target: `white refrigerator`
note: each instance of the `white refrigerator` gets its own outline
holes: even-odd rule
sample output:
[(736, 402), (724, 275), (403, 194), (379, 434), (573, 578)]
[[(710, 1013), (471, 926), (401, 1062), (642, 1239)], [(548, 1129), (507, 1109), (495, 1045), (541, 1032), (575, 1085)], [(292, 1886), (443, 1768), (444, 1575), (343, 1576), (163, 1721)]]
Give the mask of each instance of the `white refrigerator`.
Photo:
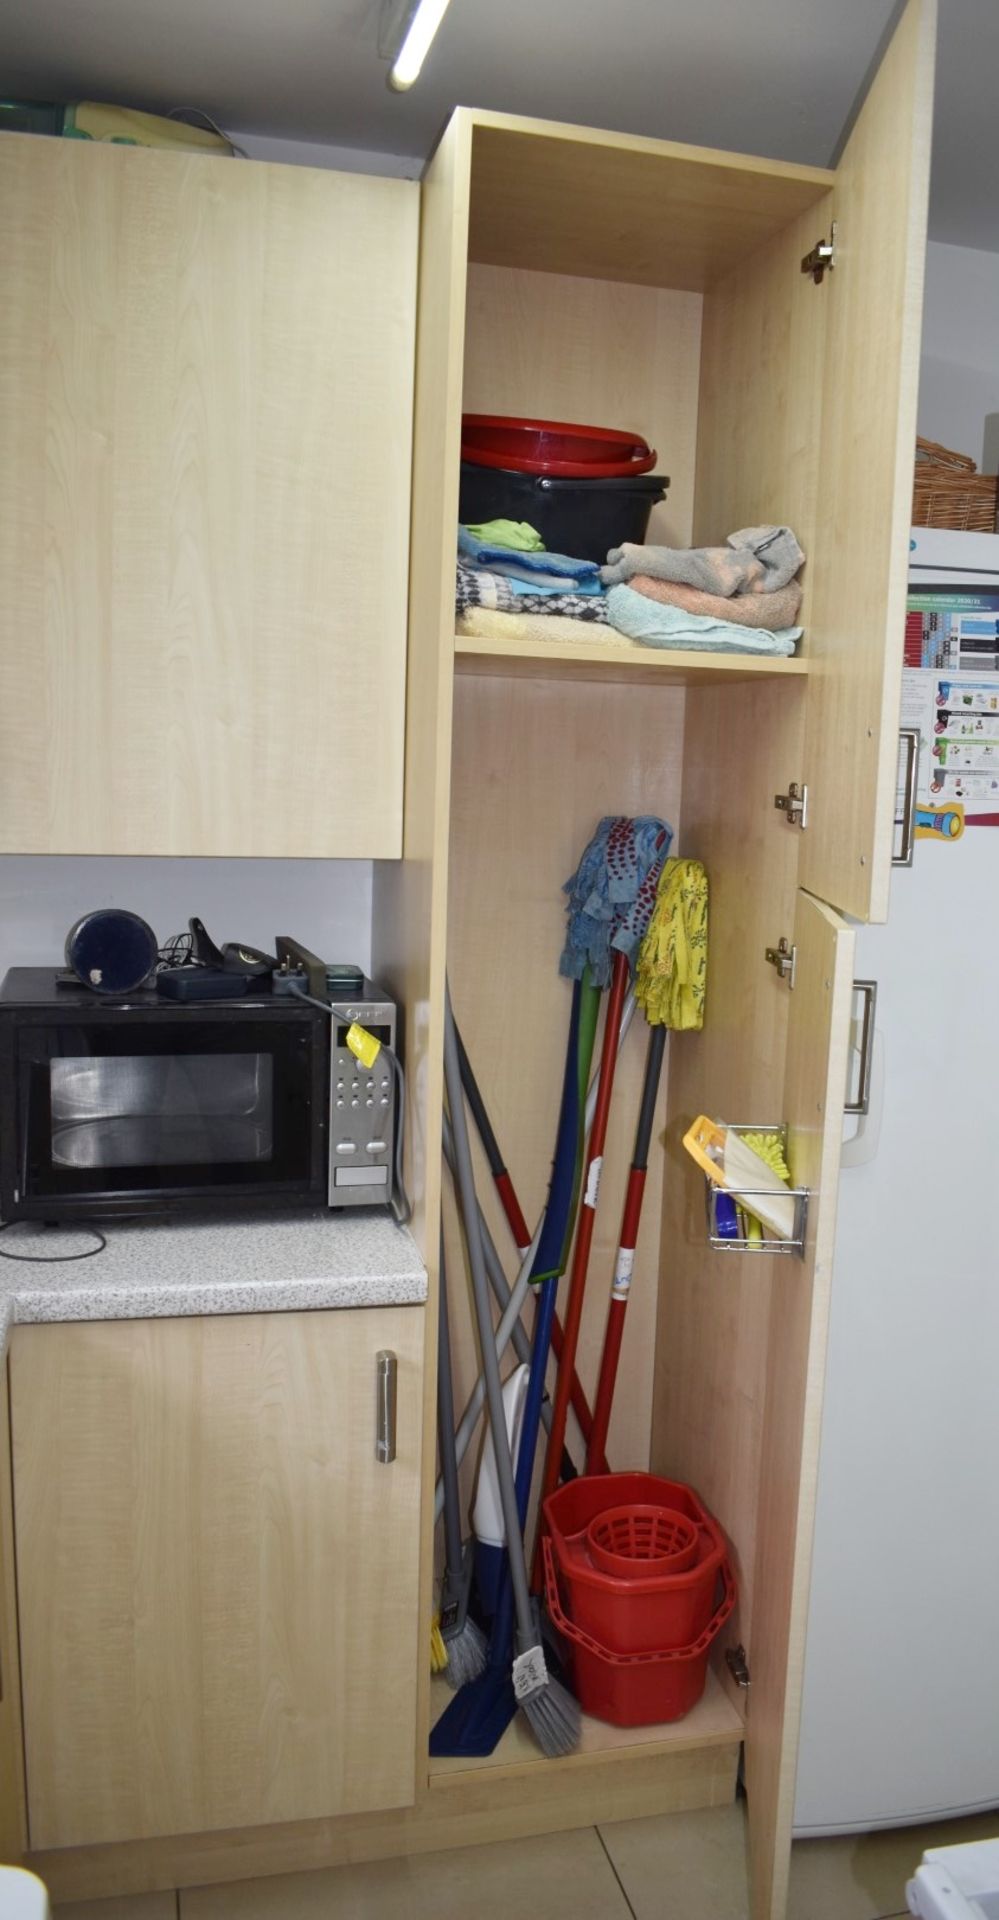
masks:
[[(877, 982), (870, 1106), (852, 1137), (846, 1127), (836, 1243), (794, 1827), (801, 1835), (870, 1829), (999, 1806), (999, 826), (966, 825), (962, 838), (917, 840), (912, 865), (893, 869), (889, 923), (858, 930), (857, 974)], [(918, 530), (912, 533), (910, 591), (955, 585), (999, 595), (999, 537)], [(939, 636), (957, 700), (975, 678), (999, 689), (999, 639), (989, 655), (989, 613), (980, 609)]]

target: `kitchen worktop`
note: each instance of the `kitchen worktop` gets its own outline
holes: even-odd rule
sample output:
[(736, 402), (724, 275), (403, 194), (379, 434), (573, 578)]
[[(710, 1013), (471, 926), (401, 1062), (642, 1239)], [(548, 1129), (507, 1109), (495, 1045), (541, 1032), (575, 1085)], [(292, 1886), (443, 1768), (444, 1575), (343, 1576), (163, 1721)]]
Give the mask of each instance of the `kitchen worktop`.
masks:
[(27, 1222), (13, 1224), (0, 1234), (2, 1253), (61, 1256), (44, 1262), (0, 1258), (0, 1352), (10, 1326), (19, 1323), (152, 1318), (423, 1303), (428, 1280), (416, 1243), (381, 1209), (203, 1222), (105, 1224), (105, 1249), (85, 1258), (65, 1258), (96, 1245), (91, 1229), (70, 1227), (50, 1229)]

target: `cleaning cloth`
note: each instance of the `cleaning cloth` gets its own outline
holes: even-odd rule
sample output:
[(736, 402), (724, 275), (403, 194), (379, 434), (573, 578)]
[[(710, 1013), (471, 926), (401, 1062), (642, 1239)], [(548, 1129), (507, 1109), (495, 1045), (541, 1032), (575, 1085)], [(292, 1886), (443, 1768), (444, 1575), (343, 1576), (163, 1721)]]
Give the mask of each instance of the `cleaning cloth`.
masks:
[(509, 550), (527, 552), (544, 552), (544, 544), (539, 533), (528, 523), (499, 518), (485, 523), (467, 526), (466, 532), (475, 540), (485, 545)]
[(707, 964), (708, 878), (700, 861), (670, 857), (663, 866), (649, 926), (640, 946), (636, 965), (635, 997), (650, 1025), (662, 1025), (676, 1031), (696, 1030), (703, 1027)]
[(805, 557), (791, 528), (766, 526), (739, 530), (728, 536), (726, 547), (682, 549), (627, 543), (608, 552), (608, 564), (600, 570), (605, 584), (612, 585), (627, 581), (636, 573), (685, 584), (726, 598), (741, 592), (768, 593), (787, 585), (794, 578)]
[(688, 613), (707, 618), (774, 631), (793, 627), (800, 610), (803, 590), (797, 580), (768, 593), (737, 593), (728, 598), (704, 592), (681, 583), (662, 580), (638, 573), (627, 582), (633, 590), (658, 603), (679, 608)]
[(711, 619), (688, 613), (678, 607), (658, 604), (624, 584), (612, 587), (607, 597), (607, 609), (610, 622), (618, 630), (651, 647), (791, 656), (803, 631), (799, 626), (772, 632), (764, 628), (744, 627), (727, 620)]
[(562, 890), (569, 896), (565, 945), (560, 960), (560, 973), (579, 979), (588, 964), (597, 987), (609, 985), (613, 949), (631, 956), (646, 932), (655, 902), (658, 882), (672, 837), (672, 828), (654, 816), (607, 816), (602, 819), (577, 868)]

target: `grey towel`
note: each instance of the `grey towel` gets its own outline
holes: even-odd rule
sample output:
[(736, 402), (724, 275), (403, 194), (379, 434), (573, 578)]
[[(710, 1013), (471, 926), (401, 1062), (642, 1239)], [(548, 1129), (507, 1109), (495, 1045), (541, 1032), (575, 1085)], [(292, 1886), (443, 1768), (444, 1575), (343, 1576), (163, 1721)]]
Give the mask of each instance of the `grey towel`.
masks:
[(600, 575), (607, 586), (628, 582), (633, 576), (641, 574), (686, 585), (726, 598), (738, 593), (767, 593), (784, 587), (794, 578), (805, 557), (791, 528), (767, 526), (742, 529), (729, 535), (725, 548), (680, 549), (628, 543), (611, 551)]

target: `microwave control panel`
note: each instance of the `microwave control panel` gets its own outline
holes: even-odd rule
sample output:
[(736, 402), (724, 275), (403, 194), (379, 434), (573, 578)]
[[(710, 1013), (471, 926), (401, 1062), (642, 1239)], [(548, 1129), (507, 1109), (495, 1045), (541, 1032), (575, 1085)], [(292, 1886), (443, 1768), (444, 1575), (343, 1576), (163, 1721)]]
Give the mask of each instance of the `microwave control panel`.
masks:
[(396, 1114), (396, 1079), (389, 1061), (380, 1055), (370, 1070), (363, 1067), (346, 1045), (346, 1031), (355, 1020), (383, 1044), (395, 1049), (396, 1035), (395, 1007), (390, 1001), (370, 999), (362, 1002), (332, 1002), (333, 1024), (331, 1051), (329, 1153), (329, 1206), (386, 1205), (391, 1198)]

